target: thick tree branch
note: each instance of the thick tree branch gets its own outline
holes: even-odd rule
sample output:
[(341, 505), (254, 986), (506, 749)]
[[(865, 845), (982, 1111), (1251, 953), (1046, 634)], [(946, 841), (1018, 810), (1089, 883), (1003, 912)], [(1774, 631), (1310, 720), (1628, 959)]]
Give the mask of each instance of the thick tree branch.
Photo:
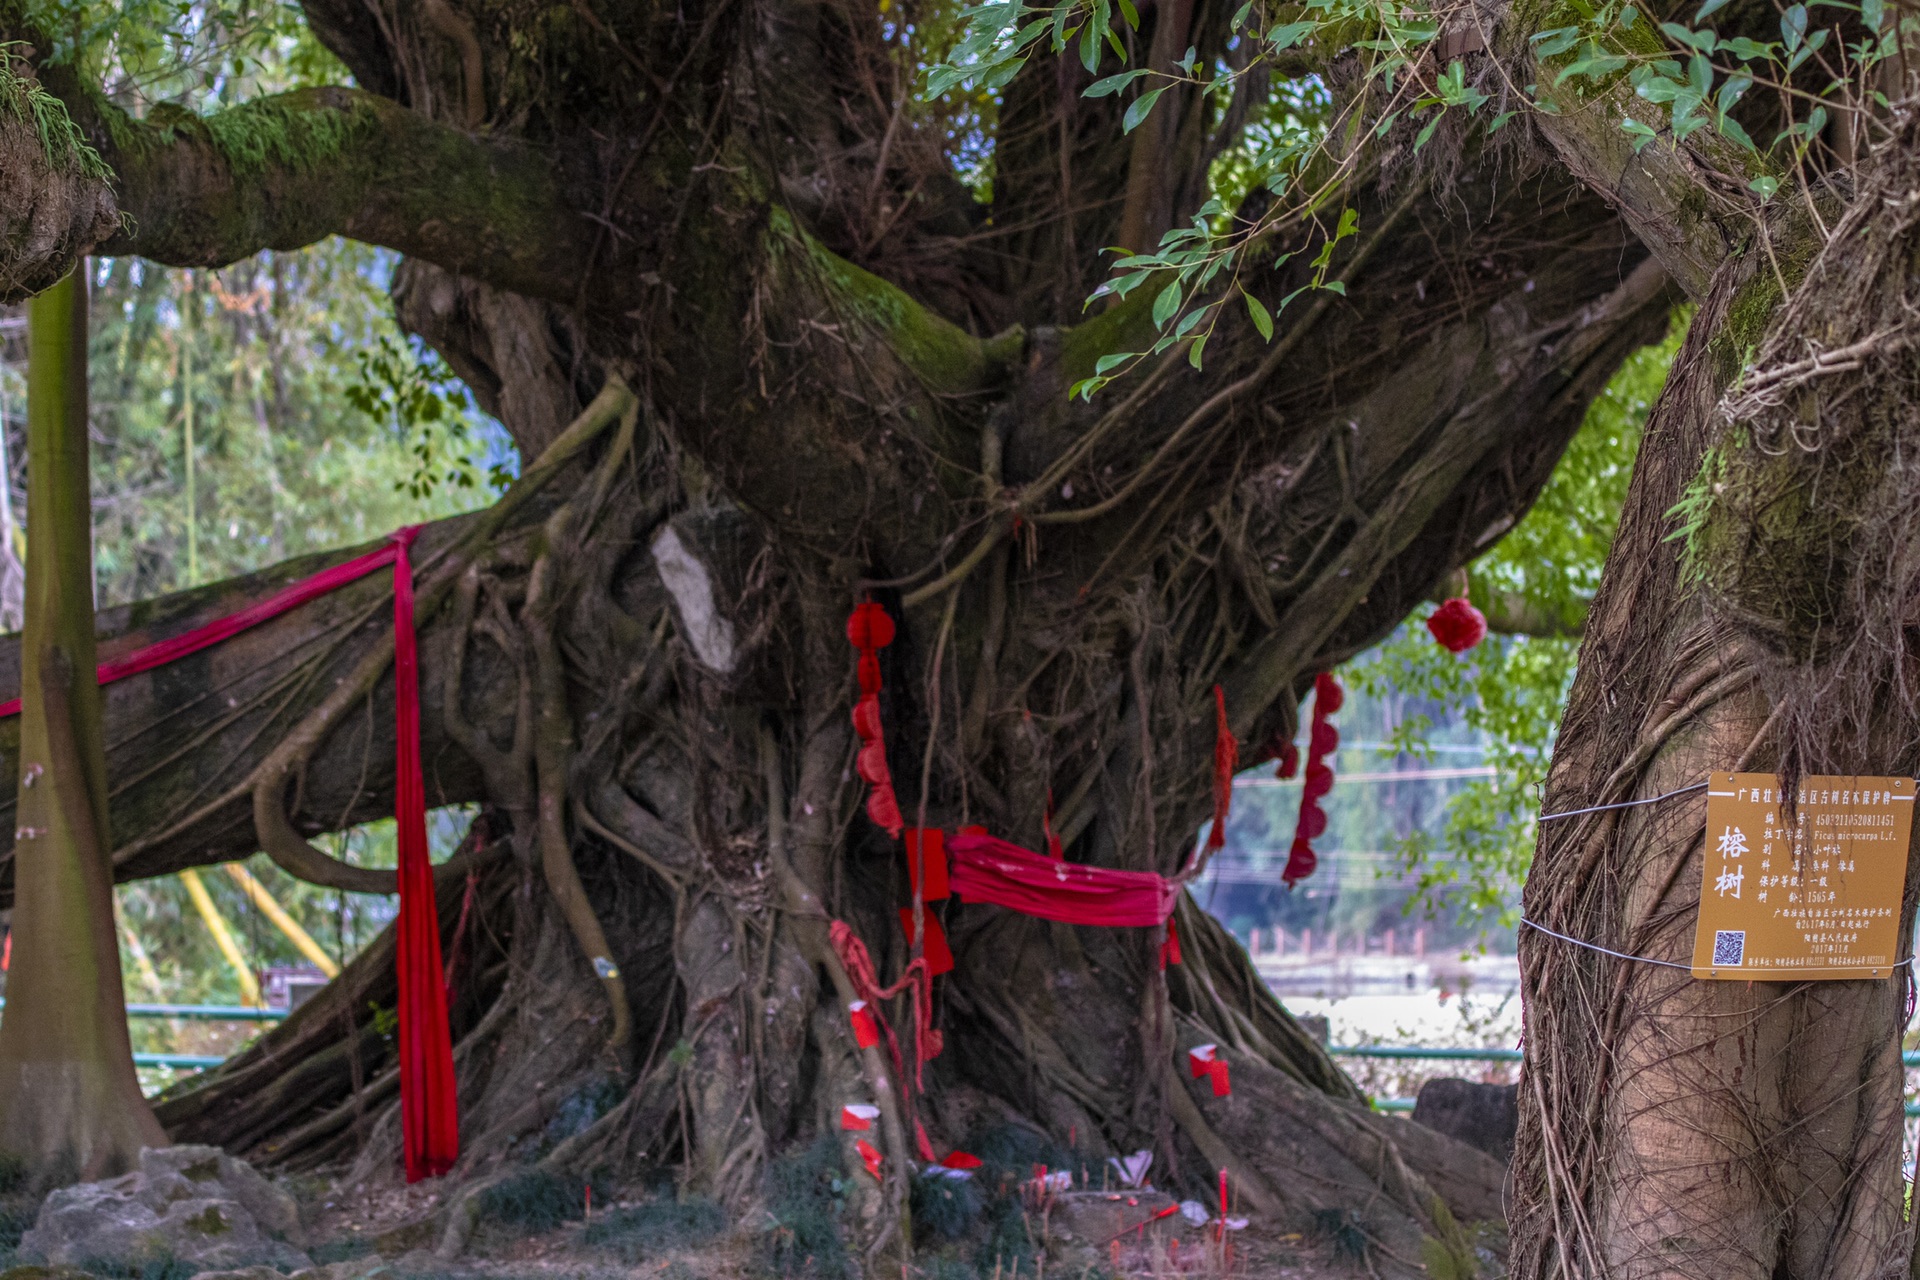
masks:
[(208, 118), (159, 111), (137, 122), (109, 105), (69, 93), (69, 106), (115, 172), (114, 191), (128, 222), (100, 251), (140, 256), (170, 266), (221, 266), (264, 249), (295, 249), (336, 233), (392, 249), (514, 291), (566, 301), (576, 300), (592, 237), (593, 225), (579, 215), (552, 156), (514, 139), (477, 136), (437, 123), (383, 98), (352, 88), (300, 90), (228, 109)]

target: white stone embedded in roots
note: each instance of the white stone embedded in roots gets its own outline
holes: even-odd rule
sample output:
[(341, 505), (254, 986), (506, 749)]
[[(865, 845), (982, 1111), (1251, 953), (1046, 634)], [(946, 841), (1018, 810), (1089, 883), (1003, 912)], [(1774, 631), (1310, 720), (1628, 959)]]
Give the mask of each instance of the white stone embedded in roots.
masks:
[(686, 638), (701, 664), (722, 675), (732, 671), (735, 660), (735, 636), (732, 622), (720, 610), (714, 596), (712, 575), (705, 564), (689, 550), (670, 523), (663, 525), (651, 544), (651, 551), (661, 578), (672, 597)]

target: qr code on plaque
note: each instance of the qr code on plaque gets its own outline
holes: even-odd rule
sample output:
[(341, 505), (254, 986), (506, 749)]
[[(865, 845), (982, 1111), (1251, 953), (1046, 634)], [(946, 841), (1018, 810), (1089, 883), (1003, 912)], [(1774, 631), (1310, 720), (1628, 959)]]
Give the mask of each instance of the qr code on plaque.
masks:
[(1718, 930), (1715, 934), (1713, 953), (1713, 965), (1718, 966), (1739, 966), (1743, 960), (1745, 936), (1745, 930)]

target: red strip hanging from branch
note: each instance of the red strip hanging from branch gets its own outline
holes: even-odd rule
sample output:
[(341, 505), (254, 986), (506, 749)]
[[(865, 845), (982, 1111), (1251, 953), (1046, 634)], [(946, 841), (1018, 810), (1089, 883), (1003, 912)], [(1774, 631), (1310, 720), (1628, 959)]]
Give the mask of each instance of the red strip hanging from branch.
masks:
[(1224, 847), (1226, 822), (1230, 812), (1232, 782), (1238, 759), (1238, 743), (1230, 727), (1222, 687), (1216, 684), (1213, 690), (1216, 713), (1216, 737), (1213, 761), (1213, 813), (1206, 848), (1209, 853)]
[(393, 571), (394, 600), (396, 764), (395, 803), (400, 897), (396, 955), (403, 1146), (407, 1181), (442, 1175), (451, 1169), (459, 1154), (457, 1090), (452, 1057), (433, 877), (427, 838), (419, 724), (418, 669), (412, 576), (408, 552), (418, 527), (396, 532)]
[(1326, 816), (1320, 802), (1332, 790), (1334, 775), (1326, 760), (1338, 747), (1340, 734), (1330, 719), (1342, 705), (1344, 696), (1340, 685), (1330, 673), (1317, 674), (1300, 815), (1282, 881), (1290, 886), (1312, 874), (1318, 862), (1310, 843), (1325, 831)]
[[(459, 1157), (457, 1095), (446, 1009), (446, 974), (442, 964), (437, 911), (425, 827), (425, 801), (419, 741), (418, 672), (410, 550), (420, 526), (397, 530), (381, 548), (314, 574), (238, 612), (99, 664), (96, 677), (101, 686), (144, 673), (221, 643), (391, 564), (394, 574), (396, 771), (395, 808), (399, 848), (396, 971), (399, 989), (400, 1084), (404, 1159), (408, 1182), (446, 1173)], [(0, 719), (20, 713), (19, 699), (0, 704)]]
[(853, 710), (853, 722), (863, 744), (856, 756), (856, 770), (870, 788), (866, 809), (870, 820), (896, 839), (900, 837), (904, 826), (888, 767), (879, 702), (882, 681), (877, 652), (894, 642), (896, 625), (881, 605), (870, 601), (857, 605), (847, 621), (848, 640), (859, 653), (857, 673), (861, 697)]

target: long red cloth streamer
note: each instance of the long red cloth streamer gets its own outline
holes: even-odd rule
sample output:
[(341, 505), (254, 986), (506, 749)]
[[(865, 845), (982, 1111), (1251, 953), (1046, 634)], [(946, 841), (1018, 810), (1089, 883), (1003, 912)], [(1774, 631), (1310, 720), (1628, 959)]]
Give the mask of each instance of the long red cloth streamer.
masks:
[(396, 532), (393, 568), (396, 755), (395, 809), (400, 897), (396, 953), (403, 1147), (408, 1183), (449, 1172), (459, 1155), (457, 1099), (433, 878), (426, 831), (424, 786), (420, 747), (417, 638), (415, 633), (413, 583), (408, 551), (418, 527)]
[[(395, 807), (399, 851), (396, 973), (399, 987), (400, 1084), (405, 1165), (408, 1182), (446, 1173), (458, 1157), (457, 1101), (432, 872), (426, 836), (424, 787), (419, 740), (418, 668), (410, 549), (420, 526), (397, 530), (384, 547), (309, 576), (238, 612), (96, 666), (98, 684), (105, 685), (166, 665), (240, 634), (391, 564), (394, 570), (396, 770)], [(19, 714), (22, 702), (17, 698), (0, 705), (0, 718)]]
[(943, 1047), (943, 1035), (931, 1027), (931, 976), (928, 963), (924, 956), (911, 962), (896, 983), (889, 987), (881, 987), (868, 950), (849, 925), (839, 919), (830, 923), (830, 941), (860, 999), (866, 1002), (870, 1011), (885, 1033), (896, 1072), (902, 1071), (902, 1060), (897, 1040), (891, 1027), (880, 1011), (880, 1002), (911, 989), (916, 1027), (916, 1061), (915, 1088), (923, 1086), (923, 1064), (938, 1056)]
[(1100, 868), (1046, 858), (992, 836), (960, 833), (947, 841), (952, 860), (950, 883), (952, 891), (968, 902), (990, 903), (1041, 918), (1075, 924), (1122, 927), (1155, 927), (1170, 918), (1180, 887), (1158, 874)]
[[(402, 554), (399, 544), (391, 542), (380, 549), (335, 566), (293, 584), (265, 600), (183, 634), (142, 647), (122, 657), (97, 665), (97, 680), (103, 686), (162, 666), (224, 641), (395, 562)], [(0, 705), (0, 718), (19, 714), (22, 705), (19, 697)], [(400, 531), (411, 537), (416, 529)]]

